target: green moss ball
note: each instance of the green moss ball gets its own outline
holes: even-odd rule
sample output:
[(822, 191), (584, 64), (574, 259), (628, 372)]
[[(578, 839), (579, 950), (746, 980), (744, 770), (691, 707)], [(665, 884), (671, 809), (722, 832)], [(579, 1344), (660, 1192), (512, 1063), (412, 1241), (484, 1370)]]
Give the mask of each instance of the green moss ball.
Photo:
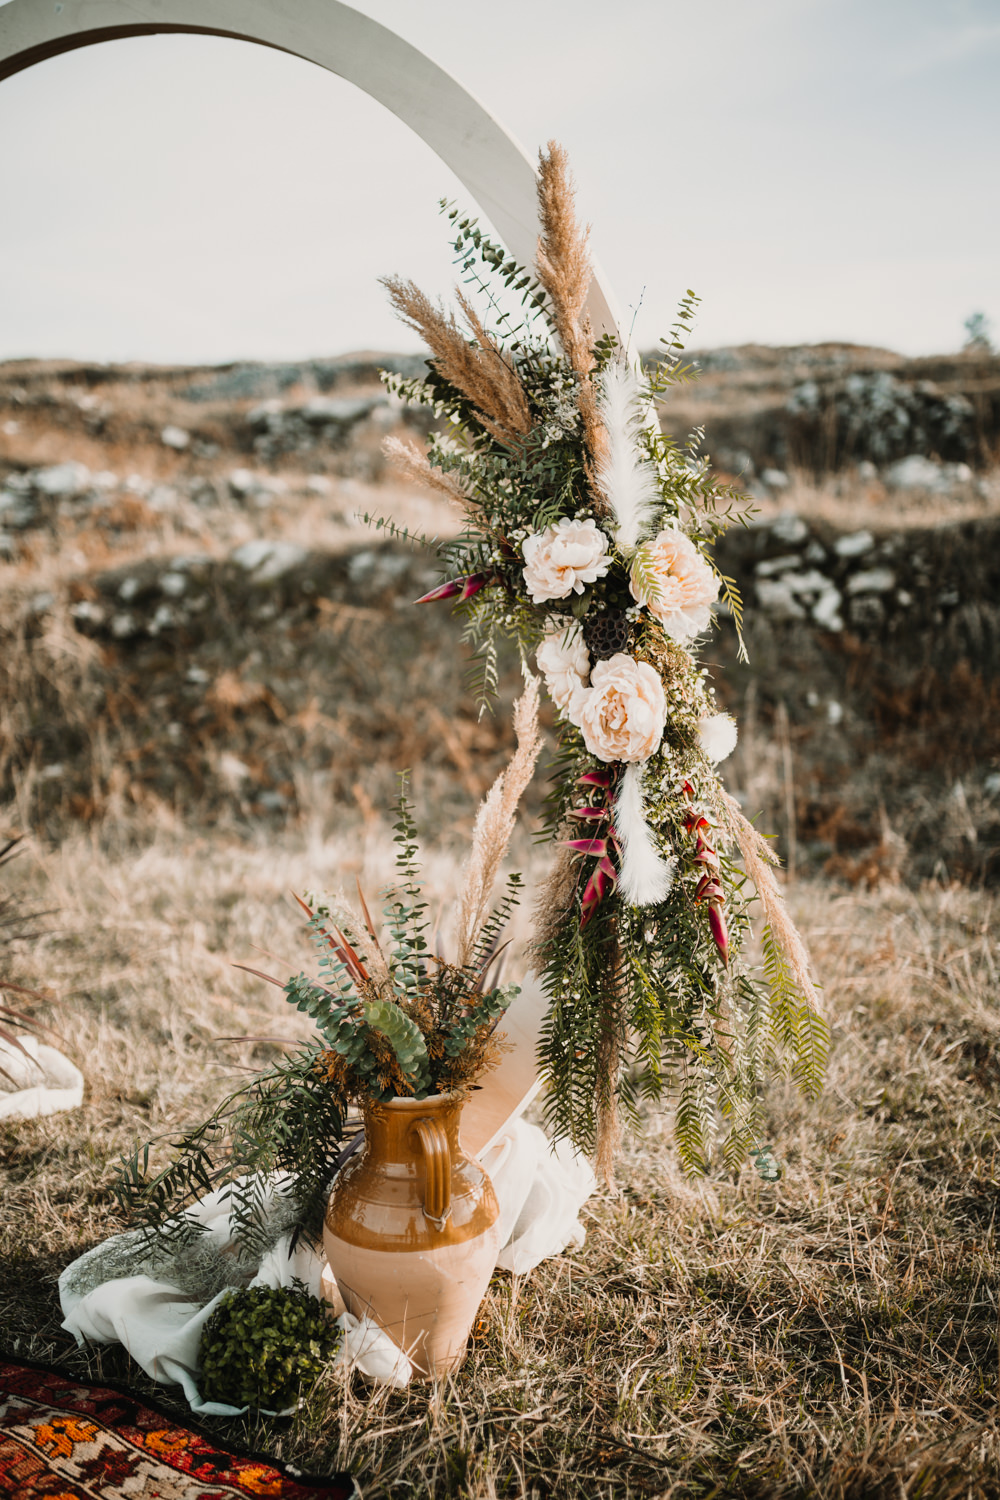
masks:
[(294, 1404), (302, 1387), (315, 1381), (336, 1352), (342, 1336), (318, 1299), (301, 1290), (257, 1288), (226, 1292), (203, 1328), (200, 1347), (202, 1398), (233, 1405), (280, 1411)]

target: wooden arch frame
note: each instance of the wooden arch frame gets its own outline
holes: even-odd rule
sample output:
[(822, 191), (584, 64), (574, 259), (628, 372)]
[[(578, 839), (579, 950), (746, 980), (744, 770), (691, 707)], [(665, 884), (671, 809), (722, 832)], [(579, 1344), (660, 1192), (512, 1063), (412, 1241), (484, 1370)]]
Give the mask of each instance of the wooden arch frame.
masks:
[[(423, 53), (381, 24), (337, 0), (5, 0), (0, 0), (0, 81), (49, 58), (90, 45), (127, 37), (177, 33), (213, 35), (252, 42), (296, 55), (341, 76), (381, 102), (411, 128), (451, 168), (493, 224), (513, 258), (525, 266), (533, 265), (538, 231), (534, 165), (521, 146), (473, 95)], [(587, 305), (596, 334), (618, 331), (615, 304), (600, 269), (596, 267)]]

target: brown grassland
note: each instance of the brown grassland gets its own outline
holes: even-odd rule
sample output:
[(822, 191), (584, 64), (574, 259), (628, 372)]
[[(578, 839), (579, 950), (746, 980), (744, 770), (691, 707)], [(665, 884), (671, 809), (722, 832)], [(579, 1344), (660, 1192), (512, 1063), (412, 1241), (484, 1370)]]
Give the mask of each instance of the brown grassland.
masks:
[[(304, 929), (289, 892), (360, 879), (374, 891), (391, 873), (386, 809), (396, 768), (411, 764), (434, 899), (449, 907), (473, 807), (506, 752), (506, 726), (461, 708), (461, 671), (450, 626), (413, 624), (390, 592), (365, 594), (351, 559), (371, 544), (349, 515), (369, 503), (432, 528), (447, 517), (430, 502), (386, 483), (349, 448), (331, 459), (333, 499), (291, 491), (255, 514), (223, 495), (213, 510), (179, 495), (171, 509), (53, 514), (0, 570), (8, 611), (0, 655), (0, 765), (7, 789), (0, 833), (28, 832), (24, 853), (0, 867), (0, 891), (27, 920), (0, 926), (0, 976), (45, 993), (35, 1012), (86, 1073), (85, 1105), (75, 1113), (0, 1126), (0, 1349), (92, 1378), (124, 1380), (187, 1413), (168, 1388), (154, 1386), (119, 1346), (77, 1348), (61, 1326), (56, 1279), (69, 1260), (122, 1228), (110, 1189), (121, 1152), (203, 1118), (237, 1068), (266, 1063), (273, 1046), (219, 1041), (243, 1033), (304, 1034), (277, 994), (232, 963), (297, 970), (309, 962)], [(767, 1095), (767, 1136), (786, 1167), (780, 1183), (764, 1185), (751, 1170), (689, 1182), (677, 1170), (666, 1116), (651, 1111), (627, 1137), (615, 1191), (601, 1189), (583, 1209), (586, 1243), (524, 1276), (494, 1275), (462, 1370), (439, 1385), (392, 1391), (331, 1370), (289, 1421), (212, 1421), (212, 1430), (315, 1472), (350, 1467), (367, 1499), (530, 1497), (830, 1497), (834, 1500), (983, 1500), (1000, 1494), (997, 1196), (1000, 1140), (1000, 956), (995, 888), (982, 880), (908, 874), (902, 840), (885, 826), (853, 860), (811, 859), (799, 828), (799, 874), (785, 892), (812, 953), (834, 1030), (828, 1087), (810, 1104), (777, 1078)], [(329, 552), (329, 604), (305, 611), (279, 588), (265, 610), (219, 583), (209, 631), (119, 644), (81, 630), (73, 605), (101, 598), (96, 575), (194, 548), (215, 555), (262, 533)], [(35, 409), (18, 417), (30, 438), (23, 466), (73, 457), (166, 482), (183, 465), (222, 472), (225, 460), (181, 458), (114, 432), (120, 454), (70, 431), (54, 438)], [(788, 717), (760, 717), (731, 773), (795, 849)], [(795, 503), (852, 527), (879, 522), (863, 494), (816, 490), (804, 476)], [(547, 857), (523, 831), (512, 860), (533, 886)], [(55, 596), (44, 629), (14, 627), (40, 590)], [(150, 429), (180, 416), (165, 396)]]
[[(617, 1193), (599, 1192), (585, 1209), (586, 1244), (521, 1278), (495, 1274), (463, 1369), (437, 1389), (374, 1390), (360, 1377), (325, 1377), (292, 1423), (218, 1423), (219, 1429), (314, 1471), (350, 1465), (368, 1496), (884, 1495), (982, 1497), (997, 1493), (997, 967), (995, 899), (963, 888), (885, 888), (862, 896), (817, 880), (791, 888), (791, 905), (810, 942), (834, 1021), (834, 1055), (827, 1092), (810, 1106), (779, 1082), (769, 1095), (769, 1132), (787, 1167), (782, 1182), (767, 1188), (748, 1170), (734, 1180), (684, 1181), (673, 1162), (666, 1119), (652, 1114), (628, 1140)], [(28, 901), (58, 906), (45, 934), (16, 953), (19, 976), (60, 996), (51, 1019), (87, 1073), (87, 1101), (79, 1113), (2, 1128), (4, 1197), (0, 1345), (76, 1372), (153, 1387), (119, 1347), (76, 1350), (61, 1329), (55, 1278), (72, 1257), (121, 1227), (108, 1193), (116, 1158), (134, 1142), (196, 1119), (220, 1093), (233, 1061), (263, 1061), (267, 1050), (224, 1047), (214, 1039), (243, 1032), (296, 1031), (279, 998), (228, 963), (262, 949), (294, 968), (304, 961), (302, 929), (286, 897), (290, 887), (359, 872), (372, 887), (388, 868), (387, 838), (373, 827), (366, 840), (151, 845), (135, 856), (108, 857), (85, 835), (21, 861), (16, 887)], [(445, 900), (455, 866), (445, 853), (430, 862), (433, 881)]]

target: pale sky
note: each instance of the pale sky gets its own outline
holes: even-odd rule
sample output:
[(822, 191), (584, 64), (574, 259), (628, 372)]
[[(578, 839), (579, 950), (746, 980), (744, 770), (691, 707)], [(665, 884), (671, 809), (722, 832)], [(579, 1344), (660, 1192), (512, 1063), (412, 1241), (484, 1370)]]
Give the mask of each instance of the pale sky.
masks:
[[(532, 0), (361, 0), (356, 7), (403, 34), (478, 96), (531, 153), (551, 136), (568, 148), (597, 254), (643, 348), (665, 332), (687, 286), (703, 298), (694, 343), (856, 341), (919, 354), (959, 348), (964, 318), (981, 309), (1000, 337), (1000, 0)], [(387, 311), (377, 276), (396, 271), (439, 293), (451, 283), (450, 257), (437, 199), (468, 196), (439, 160), (390, 113), (346, 82), (308, 63), (261, 47), (214, 38), (177, 36), (113, 42), (50, 60), (0, 84), (0, 357), (64, 356), (105, 361), (222, 362), (238, 358), (293, 359), (364, 348), (412, 350), (420, 345)]]

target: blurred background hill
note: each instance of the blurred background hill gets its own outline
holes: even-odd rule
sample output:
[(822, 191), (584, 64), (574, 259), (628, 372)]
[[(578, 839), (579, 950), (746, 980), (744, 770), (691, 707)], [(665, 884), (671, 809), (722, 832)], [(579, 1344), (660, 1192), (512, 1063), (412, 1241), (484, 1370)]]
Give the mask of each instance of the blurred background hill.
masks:
[[(421, 356), (363, 353), (296, 363), (241, 363), (209, 367), (18, 360), (0, 364), (0, 785), (6, 825), (53, 841), (82, 823), (111, 844), (141, 842), (167, 829), (220, 828), (241, 836), (303, 820), (324, 829), (368, 821), (391, 802), (398, 769), (413, 768), (415, 792), (436, 828), (461, 831), (508, 747), (505, 714), (478, 716), (458, 662), (460, 629), (445, 607), (411, 605), (437, 578), (434, 552), (384, 542), (360, 517), (375, 513), (435, 536), (457, 527), (446, 505), (387, 469), (380, 442), (391, 431), (422, 441), (429, 418), (384, 393), (378, 367), (417, 374)], [(984, 345), (950, 356), (907, 359), (882, 349), (827, 344), (778, 349), (755, 345), (695, 352), (700, 377), (662, 404), (661, 423), (681, 441), (701, 426), (715, 471), (747, 494), (743, 520), (720, 544), (719, 561), (744, 594), (749, 666), (737, 661), (735, 624), (725, 617), (705, 653), (742, 735), (725, 777), (748, 811), (776, 830), (793, 873), (820, 869), (848, 881), (997, 878), (1000, 837), (1000, 360)], [(506, 661), (505, 695), (516, 685), (516, 662)]]

